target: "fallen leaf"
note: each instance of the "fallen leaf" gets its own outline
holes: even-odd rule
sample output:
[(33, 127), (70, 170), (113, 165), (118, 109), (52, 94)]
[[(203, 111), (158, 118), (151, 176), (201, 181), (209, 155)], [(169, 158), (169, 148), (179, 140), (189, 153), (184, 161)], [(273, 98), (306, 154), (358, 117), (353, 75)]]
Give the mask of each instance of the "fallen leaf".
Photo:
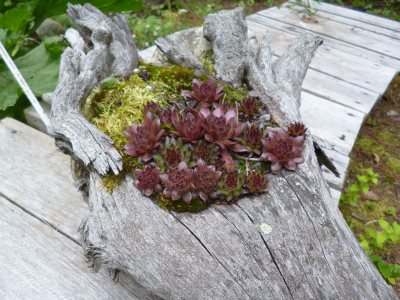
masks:
[(380, 160), (380, 156), (378, 154), (374, 153), (373, 152), (374, 162), (375, 164), (379, 164)]
[(379, 201), (379, 199), (380, 199), (378, 195), (372, 191), (369, 191), (369, 192), (365, 194), (363, 192), (362, 196), (363, 200)]

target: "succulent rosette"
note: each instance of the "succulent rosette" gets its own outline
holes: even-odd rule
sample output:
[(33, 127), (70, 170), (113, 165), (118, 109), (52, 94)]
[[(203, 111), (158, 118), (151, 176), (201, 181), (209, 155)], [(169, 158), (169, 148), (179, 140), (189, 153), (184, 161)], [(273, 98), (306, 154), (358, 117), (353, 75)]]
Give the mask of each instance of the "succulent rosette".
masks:
[(243, 117), (252, 119), (258, 116), (259, 113), (262, 106), (262, 102), (256, 97), (247, 97), (247, 98), (241, 101), (239, 107), (239, 112)]
[(144, 162), (151, 160), (153, 156), (153, 150), (158, 147), (159, 147), (161, 139), (164, 133), (164, 130), (160, 129), (160, 120), (158, 119), (153, 120), (152, 113), (148, 111), (145, 116), (143, 125), (138, 125), (134, 124), (127, 130), (123, 133), (128, 138), (129, 144), (126, 144), (124, 148), (126, 154), (136, 157), (140, 157)]
[(181, 137), (184, 142), (189, 142), (196, 143), (200, 139), (204, 137), (204, 133), (205, 131), (202, 124), (203, 124), (204, 118), (200, 113), (200, 112), (194, 109), (190, 109), (178, 115), (178, 114), (172, 116), (172, 121), (175, 128), (174, 132), (177, 136)]
[(165, 196), (169, 197), (174, 201), (181, 199), (187, 203), (190, 203), (193, 197), (194, 186), (193, 181), (193, 170), (188, 168), (187, 164), (184, 162), (180, 162), (177, 168), (169, 169), (167, 174), (162, 174), (160, 177), (165, 187), (164, 192), (163, 192)]
[(258, 155), (260, 155), (262, 151), (262, 140), (266, 135), (266, 131), (254, 124), (246, 124), (246, 125), (243, 132), (239, 138), (237, 139), (240, 143), (246, 147), (248, 151), (254, 153)]
[(206, 141), (200, 141), (200, 142), (192, 146), (192, 158), (195, 162), (199, 159), (200, 159), (204, 161), (208, 164), (215, 164), (219, 161), (220, 149), (215, 144), (209, 143)]
[(224, 196), (226, 201), (229, 202), (239, 197), (242, 192), (243, 192), (244, 176), (240, 173), (236, 171), (232, 172), (225, 172), (220, 179), (217, 186), (217, 190), (220, 195)]
[(148, 102), (145, 106), (143, 110), (145, 115), (148, 112), (150, 112), (154, 114), (155, 114), (160, 110), (160, 106), (156, 103), (152, 101), (150, 102)]
[(159, 193), (162, 191), (161, 181), (160, 176), (160, 170), (157, 168), (153, 168), (149, 166), (145, 166), (144, 170), (140, 169), (136, 169), (135, 174), (135, 184), (139, 190), (141, 190), (142, 193), (147, 196), (151, 196), (154, 192)]
[(246, 181), (245, 185), (248, 191), (252, 193), (258, 193), (263, 192), (265, 191), (267, 187), (268, 181), (265, 175), (258, 169), (254, 170), (252, 170), (247, 174)]
[(171, 125), (173, 125), (172, 121), (175, 114), (176, 116), (176, 110), (173, 108), (164, 108), (160, 110), (159, 109), (158, 116), (160, 119), (161, 125), (173, 126)]
[(185, 163), (189, 164), (191, 157), (191, 153), (187, 145), (184, 145), (180, 139), (176, 139), (172, 137), (167, 137), (161, 145), (158, 150), (157, 154), (153, 156), (155, 162), (162, 170), (166, 170), (168, 168), (176, 168), (180, 162), (184, 161)]
[(299, 122), (294, 122), (290, 124), (289, 124), (288, 128), (288, 132), (291, 137), (294, 137), (305, 136), (307, 129), (303, 123)]
[(196, 192), (203, 201), (207, 201), (210, 197), (215, 198), (217, 194), (216, 191), (217, 182), (221, 175), (221, 172), (216, 170), (215, 166), (211, 165), (207, 165), (203, 160), (199, 159), (197, 163), (197, 166), (194, 171), (194, 175), (193, 180)]
[(224, 96), (223, 87), (215, 84), (215, 79), (211, 76), (206, 82), (204, 82), (194, 79), (192, 83), (192, 91), (183, 91), (183, 96), (194, 100), (198, 103), (200, 107), (207, 107), (211, 105), (219, 100)]
[(215, 105), (215, 109), (212, 111), (207, 108), (202, 108), (201, 113), (204, 117), (203, 126), (205, 129), (205, 139), (210, 142), (214, 143), (222, 149), (229, 149), (236, 152), (242, 152), (247, 151), (246, 147), (231, 139), (238, 137), (242, 132), (244, 128), (244, 123), (240, 123), (238, 119), (237, 109), (231, 109), (224, 111), (220, 105)]
[(302, 156), (302, 148), (304, 141), (304, 136), (295, 137), (291, 137), (288, 132), (283, 129), (280, 129), (276, 131), (268, 131), (268, 138), (262, 140), (263, 145), (264, 149), (261, 157), (272, 162), (271, 171), (274, 173), (278, 173), (282, 168), (282, 166), (289, 170), (295, 170), (297, 165), (303, 162), (304, 160)]

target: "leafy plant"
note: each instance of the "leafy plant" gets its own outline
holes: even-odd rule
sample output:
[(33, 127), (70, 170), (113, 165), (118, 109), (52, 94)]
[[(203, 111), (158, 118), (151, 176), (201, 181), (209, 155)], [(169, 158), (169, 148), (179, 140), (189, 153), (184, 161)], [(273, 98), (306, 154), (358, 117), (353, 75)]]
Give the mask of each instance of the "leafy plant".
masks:
[(389, 283), (394, 284), (400, 277), (400, 264), (390, 264), (385, 262), (382, 257), (378, 256), (375, 252), (380, 250), (388, 243), (397, 244), (400, 240), (400, 226), (396, 221), (391, 224), (387, 221), (383, 219), (379, 219), (378, 222), (379, 227), (378, 230), (369, 227), (366, 231), (367, 236), (361, 236), (361, 245), (367, 253), (372, 261), (378, 269), (381, 274)]
[(365, 175), (363, 175), (357, 176), (357, 179), (358, 183), (351, 184), (348, 188), (346, 192), (342, 193), (341, 197), (340, 199), (341, 203), (347, 203), (353, 205), (361, 198), (362, 193), (367, 194), (370, 190), (371, 183), (372, 184), (377, 185), (378, 183), (378, 174), (374, 173), (372, 169), (368, 169)]
[(390, 264), (385, 262), (380, 256), (376, 255), (369, 255), (370, 258), (381, 274), (390, 284), (395, 285), (397, 280), (400, 279), (400, 265), (398, 264)]
[(385, 243), (390, 242), (394, 243), (398, 243), (400, 239), (400, 225), (396, 222), (390, 223), (383, 219), (377, 220), (381, 230), (377, 231), (371, 228), (367, 228), (366, 232), (368, 236), (367, 240), (368, 242), (368, 247), (370, 248), (372, 247), (376, 249), (380, 249), (384, 247)]

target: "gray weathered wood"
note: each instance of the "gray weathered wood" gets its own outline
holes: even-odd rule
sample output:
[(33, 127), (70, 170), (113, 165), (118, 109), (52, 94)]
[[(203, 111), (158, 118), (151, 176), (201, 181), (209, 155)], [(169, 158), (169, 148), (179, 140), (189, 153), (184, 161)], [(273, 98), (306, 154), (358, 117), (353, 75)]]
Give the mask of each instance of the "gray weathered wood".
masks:
[[(322, 45), (313, 60), (310, 67), (314, 69), (334, 76), (338, 79), (343, 80), (358, 86), (383, 94), (387, 87), (387, 82), (390, 82), (397, 73), (397, 71), (394, 67), (390, 67), (377, 63), (373, 60), (368, 59), (360, 56), (360, 52), (354, 47), (351, 48), (357, 52), (351, 54), (327, 45)], [(273, 41), (276, 46), (273, 50), (280, 56), (289, 43), (292, 38), (300, 33), (289, 33), (289, 31), (294, 31), (294, 26), (288, 25), (288, 29), (283, 25), (281, 21), (277, 21), (261, 15), (257, 14), (249, 16), (250, 29), (262, 37), (268, 31), (273, 32), (270, 23), (278, 23), (280, 27), (276, 34), (272, 34)], [(300, 30), (301, 35), (310, 31), (305, 30)], [(257, 21), (257, 23), (251, 25), (252, 21)], [(281, 42), (276, 42), (278, 40)]]
[(108, 275), (103, 273), (95, 274), (89, 272), (83, 259), (81, 253), (80, 245), (54, 230), (51, 226), (29, 214), (0, 195), (0, 238), (1, 242), (0, 253), (0, 262), (2, 266), (0, 273), (0, 298), (5, 299), (117, 299), (144, 299), (148, 296), (143, 289), (137, 287), (132, 279), (122, 276), (119, 284), (110, 281)]
[(316, 1), (310, 0), (312, 3), (312, 5), (315, 9), (333, 14), (338, 15), (364, 23), (391, 30), (396, 32), (400, 32), (400, 23), (393, 20), (378, 16), (351, 9), (347, 9), (344, 7), (337, 5), (333, 5), (325, 2), (317, 3)]
[(328, 19), (315, 17), (318, 22), (302, 22), (298, 15), (302, 8), (296, 9), (294, 8), (290, 9), (286, 7), (279, 8), (273, 8), (259, 12), (258, 14), (264, 15), (292, 25), (302, 27), (308, 30), (326, 36), (324, 35), (352, 44), (365, 47), (366, 40), (369, 44), (366, 48), (370, 50), (393, 58), (400, 59), (400, 54), (398, 50), (400, 41), (396, 39), (365, 30), (361, 28), (356, 28), (345, 24), (332, 21)]
[[(314, 7), (316, 11), (315, 15), (319, 18), (328, 19), (337, 22), (349, 25), (355, 28), (361, 28), (381, 35), (400, 40), (400, 31), (394, 31), (394, 30), (378, 26), (351, 18), (329, 12), (326, 12), (326, 6), (328, 6), (328, 11), (331, 5), (324, 3), (319, 4), (313, 1)], [(304, 6), (295, 5), (291, 4), (285, 4), (286, 7), (293, 8), (298, 11), (304, 9)]]
[[(296, 172), (283, 171), (280, 175), (270, 176), (269, 192), (258, 196), (243, 198), (237, 204), (228, 206), (212, 206), (206, 210), (196, 214), (185, 213), (177, 214), (164, 211), (137, 190), (130, 175), (125, 176), (120, 186), (110, 194), (102, 187), (101, 168), (89, 168), (89, 199), (90, 215), (80, 228), (86, 256), (94, 271), (104, 267), (113, 275), (118, 269), (127, 272), (146, 290), (162, 298), (175, 299), (303, 299), (323, 298), (352, 299), (391, 299), (396, 297), (392, 288), (386, 284), (358, 243), (333, 203), (315, 156), (311, 136), (307, 136), (304, 152), (305, 161)], [(321, 43), (321, 38), (310, 35), (298, 36), (274, 65), (270, 47), (270, 37), (264, 37), (259, 44), (254, 38), (248, 38), (242, 10), (233, 10), (210, 15), (206, 18), (205, 35), (210, 41), (215, 55), (217, 76), (237, 85), (247, 81), (268, 107), (271, 113), (282, 126), (294, 120), (300, 120), (300, 88), (313, 54)], [(69, 91), (88, 87), (86, 81), (93, 85), (99, 82), (86, 74), (89, 70), (87, 63), (79, 76), (83, 82), (74, 79), (79, 75), (69, 71), (70, 64), (68, 54), (62, 57), (61, 80), (57, 89), (66, 91), (53, 97), (53, 102), (67, 101), (65, 108), (80, 102), (86, 93), (80, 92), (72, 93), (73, 100), (64, 99), (63, 95)], [(95, 46), (86, 56), (111, 53), (119, 48), (110, 49), (109, 45), (92, 34), (91, 38)], [(102, 74), (112, 75), (109, 70), (111, 60), (97, 60), (96, 69)], [(63, 129), (78, 136), (82, 128), (74, 124), (75, 120), (63, 123)], [(63, 109), (57, 109), (53, 111), (56, 121), (65, 116)], [(95, 144), (86, 142), (81, 144), (83, 151), (89, 151)], [(98, 42), (101, 47), (96, 49)]]

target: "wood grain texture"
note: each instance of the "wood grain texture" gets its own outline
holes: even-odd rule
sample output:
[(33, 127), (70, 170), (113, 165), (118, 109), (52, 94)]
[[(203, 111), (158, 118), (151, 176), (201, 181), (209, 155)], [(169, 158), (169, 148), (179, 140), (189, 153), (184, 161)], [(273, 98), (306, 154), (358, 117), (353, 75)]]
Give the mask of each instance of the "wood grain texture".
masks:
[(2, 299), (141, 299), (151, 299), (151, 295), (147, 295), (143, 289), (139, 289), (132, 280), (125, 276), (121, 276), (121, 282), (117, 284), (111, 281), (108, 275), (103, 272), (98, 274), (90, 273), (82, 256), (80, 245), (67, 238), (42, 221), (29, 214), (0, 195), (0, 241), (0, 264), (3, 266), (0, 271), (0, 295)]
[[(312, 5), (316, 4), (315, 5), (317, 19), (321, 18), (326, 19), (351, 26), (353, 28), (360, 28), (380, 35), (389, 37), (395, 39), (400, 40), (400, 31), (397, 31), (372, 24), (368, 23), (355, 19), (329, 12), (331, 5), (322, 2), (319, 5), (316, 1), (311, 1)], [(296, 5), (292, 4), (285, 4), (284, 6), (289, 8), (293, 8), (298, 11), (299, 10), (304, 9), (304, 6)]]
[(372, 25), (397, 32), (400, 32), (400, 23), (396, 21), (382, 17), (366, 13), (352, 9), (347, 9), (344, 7), (339, 5), (335, 5), (323, 2), (319, 3), (315, 1), (311, 0), (313, 7), (318, 10), (341, 16), (367, 24)]
[[(336, 79), (343, 80), (354, 85), (362, 87), (378, 93), (383, 94), (387, 87), (387, 83), (390, 82), (397, 73), (397, 70), (393, 67), (388, 67), (368, 58), (363, 58), (357, 48), (352, 54), (323, 44), (318, 50), (310, 66), (313, 69), (334, 76)], [(257, 14), (248, 17), (249, 28), (257, 35), (261, 38), (266, 32), (276, 32), (276, 34), (272, 34), (273, 44), (277, 46), (272, 50), (278, 55), (282, 55), (281, 54), (293, 38), (299, 34), (289, 32), (295, 27), (289, 24), (286, 32), (285, 25), (280, 21), (270, 21), (273, 19)], [(271, 28), (270, 23), (277, 23), (279, 27), (278, 31)], [(304, 29), (299, 31), (301, 33), (310, 32)], [(256, 24), (250, 24), (256, 21)], [(350, 47), (354, 50), (354, 46)]]
[(348, 43), (356, 46), (360, 46), (381, 54), (394, 58), (399, 59), (400, 55), (398, 49), (400, 42), (399, 40), (359, 28), (353, 27), (342, 23), (336, 22), (323, 18), (318, 18), (318, 15), (315, 16), (318, 22), (310, 22), (302, 21), (300, 12), (302, 8), (298, 9), (294, 8), (288, 8), (284, 6), (280, 8), (273, 8), (261, 11), (258, 14), (267, 16), (275, 19), (279, 19), (283, 22), (296, 26), (301, 27), (312, 32), (331, 37)]
[[(177, 214), (164, 211), (136, 188), (130, 175), (125, 176), (120, 184), (110, 195), (102, 186), (101, 172), (95, 168), (89, 168), (89, 202), (90, 214), (80, 228), (86, 257), (94, 271), (104, 268), (114, 275), (118, 269), (131, 274), (137, 283), (150, 293), (162, 298), (173, 299), (310, 299), (318, 298), (359, 299), (392, 299), (396, 297), (393, 290), (381, 277), (350, 231), (332, 199), (316, 158), (311, 137), (307, 136), (303, 152), (305, 161), (296, 172), (283, 171), (280, 175), (270, 176), (270, 185), (267, 193), (250, 198), (244, 198), (234, 205), (226, 206), (214, 206), (196, 214), (185, 213)], [(247, 82), (267, 105), (278, 123), (283, 126), (294, 120), (300, 120), (300, 88), (312, 57), (321, 42), (319, 37), (307, 34), (296, 37), (286, 51), (274, 63), (270, 46), (271, 36), (265, 36), (259, 41), (247, 36), (242, 10), (222, 11), (206, 18), (205, 34), (220, 55), (215, 55), (217, 76), (237, 84)], [(81, 87), (73, 78), (59, 84), (66, 92)], [(102, 60), (96, 67), (108, 70), (110, 61)], [(80, 130), (75, 125), (66, 123), (69, 130)], [(221, 52), (228, 47), (232, 47), (227, 56)], [(233, 60), (239, 64), (230, 69)], [(55, 110), (56, 114), (64, 115), (62, 110)], [(83, 81), (91, 78), (83, 76)]]
[[(375, 52), (362, 47), (359, 47), (333, 38), (328, 36), (324, 36), (325, 45), (352, 55), (358, 56), (371, 61), (385, 66), (391, 68), (400, 68), (399, 60)], [(249, 16), (247, 20), (257, 23), (257, 24), (267, 26), (273, 29), (283, 31), (288, 33), (297, 35), (302, 33), (307, 30), (302, 27), (295, 26), (270, 17), (256, 13)]]

